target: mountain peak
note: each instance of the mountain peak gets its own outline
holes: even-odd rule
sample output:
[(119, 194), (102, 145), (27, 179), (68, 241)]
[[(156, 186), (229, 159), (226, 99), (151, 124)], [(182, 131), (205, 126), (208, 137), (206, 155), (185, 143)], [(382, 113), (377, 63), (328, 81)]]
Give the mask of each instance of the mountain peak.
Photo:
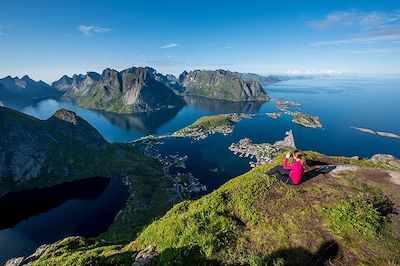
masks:
[(65, 121), (73, 124), (76, 125), (78, 120), (78, 116), (75, 112), (65, 109), (60, 109), (56, 111), (52, 117), (57, 118), (57, 119)]

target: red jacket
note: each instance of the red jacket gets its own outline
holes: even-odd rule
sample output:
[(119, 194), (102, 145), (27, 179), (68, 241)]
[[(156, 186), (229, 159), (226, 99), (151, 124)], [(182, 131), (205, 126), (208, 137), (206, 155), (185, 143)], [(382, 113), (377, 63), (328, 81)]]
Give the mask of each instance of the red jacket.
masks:
[(295, 161), (291, 164), (288, 163), (288, 159), (286, 158), (285, 157), (283, 168), (286, 170), (290, 170), (289, 176), (294, 184), (299, 184), (304, 174), (304, 169), (302, 163), (299, 161)]

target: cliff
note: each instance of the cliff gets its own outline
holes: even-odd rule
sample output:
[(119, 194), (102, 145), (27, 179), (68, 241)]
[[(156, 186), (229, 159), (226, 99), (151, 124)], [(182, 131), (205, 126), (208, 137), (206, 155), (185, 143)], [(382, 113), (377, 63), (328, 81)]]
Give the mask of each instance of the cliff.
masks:
[(53, 83), (52, 86), (63, 92), (67, 95), (78, 99), (82, 107), (97, 109), (114, 112), (123, 113), (145, 112), (154, 111), (171, 108), (183, 105), (183, 100), (175, 94), (173, 90), (157, 80), (161, 78), (154, 73), (154, 69), (144, 68), (128, 68), (120, 72), (110, 69), (105, 69), (101, 75), (91, 72), (86, 75), (75, 75), (71, 78), (64, 76), (59, 80)]
[(266, 93), (258, 81), (244, 79), (236, 74), (236, 73), (224, 70), (217, 70), (213, 71), (209, 70), (195, 70), (188, 72), (184, 72), (180, 75), (178, 80), (180, 85), (184, 88), (185, 94), (190, 95), (201, 96), (211, 98), (238, 101), (265, 101), (269, 99)]

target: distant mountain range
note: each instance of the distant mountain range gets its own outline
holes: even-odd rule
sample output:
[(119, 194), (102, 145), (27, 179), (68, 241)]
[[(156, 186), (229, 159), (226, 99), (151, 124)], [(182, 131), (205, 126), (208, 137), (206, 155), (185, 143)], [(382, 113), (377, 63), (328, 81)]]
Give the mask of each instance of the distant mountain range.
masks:
[[(27, 76), (21, 78), (8, 76), (0, 80), (0, 101), (11, 102), (20, 99), (31, 100), (58, 97), (62, 95), (77, 99), (81, 107), (90, 108), (120, 113), (148, 112), (183, 106), (184, 102), (180, 96), (191, 95), (233, 101), (266, 101), (270, 99), (261, 84), (269, 84), (294, 78), (289, 76), (263, 76), (252, 73), (242, 73), (223, 70), (195, 70), (188, 72), (184, 71), (178, 78), (173, 75), (164, 75), (149, 67), (132, 67), (119, 72), (115, 70), (107, 68), (101, 74), (88, 71), (86, 75), (76, 74), (71, 77), (64, 75), (58, 80), (49, 85), (42, 81), (35, 81)], [(295, 78), (305, 78), (300, 76)]]
[(36, 100), (57, 97), (61, 95), (61, 93), (41, 80), (37, 81), (32, 80), (29, 76), (26, 75), (21, 78), (8, 76), (4, 78), (0, 79), (0, 101), (13, 101)]

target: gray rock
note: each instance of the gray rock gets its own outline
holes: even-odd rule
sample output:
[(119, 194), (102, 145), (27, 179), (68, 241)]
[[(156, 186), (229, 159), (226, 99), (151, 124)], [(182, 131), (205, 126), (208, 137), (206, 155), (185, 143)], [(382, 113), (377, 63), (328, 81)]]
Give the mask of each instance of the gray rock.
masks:
[(379, 163), (379, 162), (382, 163), (388, 164), (395, 167), (400, 168), (400, 159), (398, 159), (392, 155), (388, 154), (374, 154), (370, 159), (371, 161)]
[(13, 258), (8, 260), (4, 265), (5, 266), (20, 266), (24, 265), (24, 263), (25, 257), (16, 257), (18, 258)]
[(157, 259), (160, 254), (159, 253), (154, 246), (148, 246), (148, 247), (141, 251), (136, 255), (135, 260), (132, 265), (133, 266), (147, 266), (156, 265)]

